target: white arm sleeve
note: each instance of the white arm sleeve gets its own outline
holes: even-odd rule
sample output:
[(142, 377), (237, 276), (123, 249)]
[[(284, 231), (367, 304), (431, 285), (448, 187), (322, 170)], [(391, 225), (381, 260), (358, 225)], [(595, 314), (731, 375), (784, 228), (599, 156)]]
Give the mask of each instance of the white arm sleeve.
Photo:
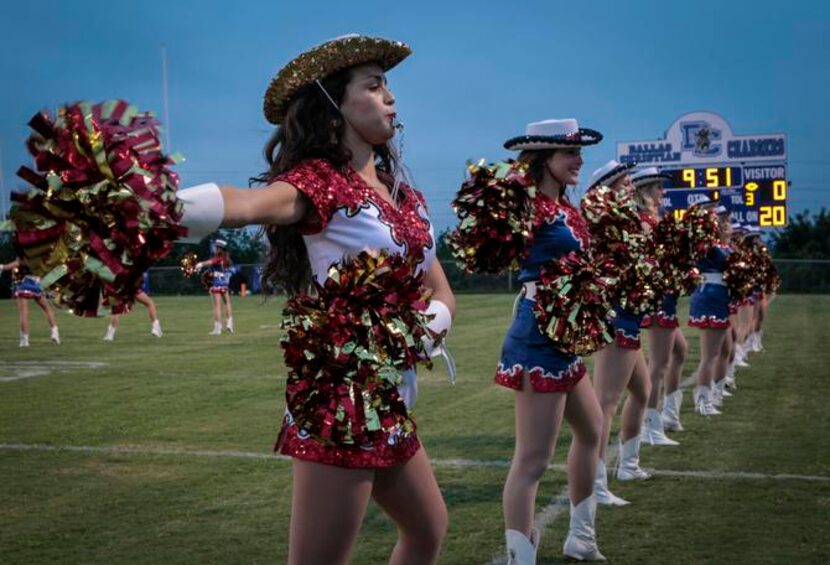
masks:
[(196, 243), (206, 236), (218, 229), (224, 217), (224, 201), (219, 186), (214, 183), (208, 183), (177, 191), (177, 195), (183, 204), (182, 224), (188, 229), (188, 234), (178, 241), (186, 243)]

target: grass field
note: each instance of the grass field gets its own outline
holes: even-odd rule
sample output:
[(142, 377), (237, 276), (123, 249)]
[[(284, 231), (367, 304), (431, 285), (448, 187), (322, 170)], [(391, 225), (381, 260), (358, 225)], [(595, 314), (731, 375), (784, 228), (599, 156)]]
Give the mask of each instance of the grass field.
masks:
[[(33, 310), (32, 347), (18, 350), (15, 304), (0, 301), (0, 562), (5, 563), (270, 563), (285, 561), (290, 503), (290, 463), (269, 455), (283, 408), (284, 369), (277, 343), (281, 302), (251, 298), (234, 300), (236, 334), (213, 338), (207, 297), (157, 299), (165, 336), (152, 338), (143, 307), (123, 318), (115, 343), (101, 342), (107, 321), (80, 319), (59, 311), (63, 345), (52, 346), (42, 313)], [(771, 306), (764, 341), (766, 352), (752, 356), (752, 366), (738, 373), (739, 390), (720, 418), (704, 419), (692, 414), (688, 393), (683, 407), (686, 432), (677, 435), (680, 448), (642, 448), (642, 465), (665, 472), (642, 484), (611, 484), (615, 492), (634, 502), (629, 508), (599, 509), (597, 524), (600, 548), (615, 563), (830, 563), (830, 338), (825, 328), (830, 315), (829, 296), (781, 296)], [(503, 551), (500, 495), (513, 445), (512, 393), (490, 383), (513, 299), (506, 295), (459, 296), (459, 313), (450, 343), (459, 365), (458, 385), (449, 386), (443, 367), (419, 375), (418, 423), (420, 436), (430, 454), (450, 513), (450, 527), (441, 563), (487, 563)], [(375, 507), (371, 507), (352, 558), (354, 563), (384, 563), (395, 540), (394, 527)], [(558, 515), (543, 535), (539, 563), (559, 563), (568, 513)], [(547, 473), (536, 506), (540, 511), (563, 492), (566, 476), (558, 466)], [(697, 361), (697, 337), (689, 330), (691, 353), (685, 372), (688, 376)], [(569, 438), (565, 428), (553, 463), (563, 464)], [(452, 465), (458, 459), (488, 462), (481, 466)], [(87, 445), (101, 450), (45, 449)]]

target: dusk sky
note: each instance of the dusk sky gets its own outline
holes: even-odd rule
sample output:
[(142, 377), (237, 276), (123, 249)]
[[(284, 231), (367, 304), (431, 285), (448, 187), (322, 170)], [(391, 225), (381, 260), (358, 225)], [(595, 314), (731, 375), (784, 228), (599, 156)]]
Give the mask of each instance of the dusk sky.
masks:
[(790, 212), (829, 207), (827, 137), (830, 132), (830, 3), (814, 1), (600, 1), (474, 2), (212, 1), (15, 1), (0, 3), (0, 77), (0, 141), (5, 209), (9, 192), (24, 186), (13, 174), (28, 158), (23, 146), (31, 114), (69, 101), (123, 98), (163, 118), (161, 54), (165, 43), (169, 68), (170, 132), (173, 150), (187, 157), (179, 168), (183, 187), (209, 181), (243, 186), (266, 166), (260, 153), (272, 129), (262, 116), (262, 96), (273, 74), (296, 54), (328, 39), (353, 31), (409, 42), (415, 54), (387, 75), (406, 129), (405, 159), (419, 188), (426, 194), (438, 229), (454, 223), (449, 203), (464, 175), (467, 159), (500, 159), (508, 156), (501, 143), (523, 132), (526, 123), (547, 118), (576, 117), (581, 125), (601, 130), (606, 141), (584, 151), (583, 184), (593, 170), (615, 155), (617, 141), (659, 138), (679, 115), (701, 109), (722, 115), (737, 134), (786, 132), (789, 144)]

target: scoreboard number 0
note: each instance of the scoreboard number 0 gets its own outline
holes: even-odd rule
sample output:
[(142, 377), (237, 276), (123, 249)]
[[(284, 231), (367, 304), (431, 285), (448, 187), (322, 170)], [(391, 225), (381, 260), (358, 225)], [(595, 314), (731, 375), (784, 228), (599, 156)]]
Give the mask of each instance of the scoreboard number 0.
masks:
[(775, 180), (772, 185), (773, 191), (773, 199), (777, 201), (786, 200), (787, 196), (787, 180)]

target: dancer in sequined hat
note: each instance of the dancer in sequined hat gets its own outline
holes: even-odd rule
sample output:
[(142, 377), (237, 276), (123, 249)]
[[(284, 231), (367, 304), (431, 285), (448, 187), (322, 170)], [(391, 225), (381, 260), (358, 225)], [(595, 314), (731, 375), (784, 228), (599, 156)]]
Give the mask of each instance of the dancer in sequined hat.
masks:
[[(391, 142), (397, 130), (395, 99), (384, 74), (411, 54), (407, 44), (382, 38), (348, 35), (324, 43), (297, 56), (279, 71), (264, 94), (265, 119), (279, 126), (265, 148), (268, 168), (258, 179), (264, 188), (250, 190), (204, 185), (183, 191), (184, 221), (193, 239), (211, 233), (219, 226), (265, 225), (271, 246), (262, 287), (287, 292), (286, 339), (281, 341), (289, 374), (286, 386), (286, 410), (275, 449), (293, 459), (292, 509), (288, 563), (347, 563), (371, 497), (396, 524), (399, 537), (391, 558), (392, 562), (436, 563), (447, 525), (447, 510), (410, 410), (416, 398), (415, 361), (445, 350), (439, 340), (447, 334), (455, 307), (453, 295), (439, 262), (435, 260), (435, 239), (422, 194), (395, 176), (400, 164)], [(385, 332), (385, 312), (362, 297), (373, 295), (373, 287), (351, 288), (347, 295), (337, 294), (342, 285), (359, 284), (356, 272), (377, 281), (395, 279), (390, 293), (413, 288), (419, 292), (394, 305), (410, 337), (418, 332), (418, 340)], [(340, 339), (347, 334), (363, 348), (384, 347), (371, 356), (345, 347)], [(388, 353), (403, 349), (409, 366), (390, 365)], [(317, 340), (322, 328), (336, 326), (339, 333)], [(365, 336), (382, 334), (390, 341), (368, 341)], [(317, 315), (335, 310), (339, 316)], [(374, 269), (377, 262), (393, 267)]]

